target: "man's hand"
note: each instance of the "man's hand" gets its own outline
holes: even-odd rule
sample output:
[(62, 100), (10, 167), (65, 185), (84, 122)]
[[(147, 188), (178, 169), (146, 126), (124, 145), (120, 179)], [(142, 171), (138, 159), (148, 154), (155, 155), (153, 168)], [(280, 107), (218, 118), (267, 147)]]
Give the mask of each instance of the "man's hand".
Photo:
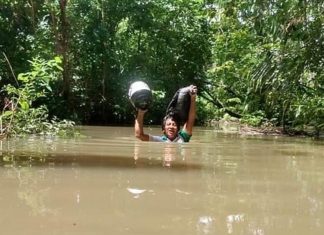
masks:
[(138, 114), (140, 114), (144, 115), (148, 110), (149, 109), (142, 110), (144, 109), (137, 109)]
[(190, 85), (190, 95), (195, 97), (197, 93), (197, 87), (194, 85)]

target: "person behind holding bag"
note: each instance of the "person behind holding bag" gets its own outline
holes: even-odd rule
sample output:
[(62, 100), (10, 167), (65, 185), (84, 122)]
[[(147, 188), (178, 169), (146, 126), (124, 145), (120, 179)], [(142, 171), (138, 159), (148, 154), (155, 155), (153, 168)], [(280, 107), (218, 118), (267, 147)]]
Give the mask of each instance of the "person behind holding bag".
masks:
[(190, 103), (189, 108), (188, 115), (181, 130), (180, 127), (180, 123), (179, 114), (172, 112), (167, 112), (167, 114), (164, 118), (162, 124), (162, 128), (163, 136), (156, 136), (144, 133), (143, 124), (144, 116), (147, 111), (139, 108), (137, 111), (137, 116), (135, 120), (135, 136), (139, 139), (143, 141), (168, 142), (176, 142), (178, 143), (189, 142), (190, 138), (191, 138), (196, 114), (196, 101), (197, 87), (193, 85), (188, 86), (190, 97), (189, 101)]

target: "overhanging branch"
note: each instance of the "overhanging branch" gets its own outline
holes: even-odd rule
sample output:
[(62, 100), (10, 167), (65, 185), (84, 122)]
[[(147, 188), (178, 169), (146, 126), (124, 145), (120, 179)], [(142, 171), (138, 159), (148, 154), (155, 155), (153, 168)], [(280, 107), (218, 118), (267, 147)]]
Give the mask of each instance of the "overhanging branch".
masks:
[(225, 110), (223, 111), (233, 117), (237, 118), (241, 118), (242, 116), (243, 115), (234, 112), (224, 107), (224, 105), (208, 91), (206, 90), (205, 90), (199, 95), (208, 101), (209, 102), (215, 105), (217, 108)]

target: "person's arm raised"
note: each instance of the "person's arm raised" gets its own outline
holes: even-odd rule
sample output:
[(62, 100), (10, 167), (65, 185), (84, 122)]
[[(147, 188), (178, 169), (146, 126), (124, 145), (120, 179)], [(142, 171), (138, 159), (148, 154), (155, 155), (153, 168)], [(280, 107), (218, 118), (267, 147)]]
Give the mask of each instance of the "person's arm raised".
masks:
[(149, 141), (149, 135), (144, 133), (143, 127), (143, 123), (145, 112), (148, 110), (143, 110), (139, 109), (137, 113), (137, 116), (135, 120), (135, 137), (143, 141)]
[(190, 92), (191, 100), (188, 117), (187, 121), (184, 125), (183, 127), (184, 131), (185, 131), (190, 135), (192, 135), (192, 132), (196, 116), (196, 101), (197, 87), (193, 85), (191, 85), (190, 88)]

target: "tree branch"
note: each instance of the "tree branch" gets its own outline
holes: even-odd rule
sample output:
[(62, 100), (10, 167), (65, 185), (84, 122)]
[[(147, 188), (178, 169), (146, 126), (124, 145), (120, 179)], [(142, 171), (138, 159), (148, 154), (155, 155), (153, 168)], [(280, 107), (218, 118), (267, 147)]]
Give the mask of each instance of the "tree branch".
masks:
[[(224, 112), (228, 114), (233, 117), (237, 118), (241, 118), (242, 116), (243, 115), (234, 112), (224, 107), (224, 105), (208, 91), (207, 90), (203, 90), (203, 92), (199, 95), (208, 101), (216, 106), (220, 109), (224, 109)], [(204, 93), (204, 91), (207, 94), (206, 96)]]

